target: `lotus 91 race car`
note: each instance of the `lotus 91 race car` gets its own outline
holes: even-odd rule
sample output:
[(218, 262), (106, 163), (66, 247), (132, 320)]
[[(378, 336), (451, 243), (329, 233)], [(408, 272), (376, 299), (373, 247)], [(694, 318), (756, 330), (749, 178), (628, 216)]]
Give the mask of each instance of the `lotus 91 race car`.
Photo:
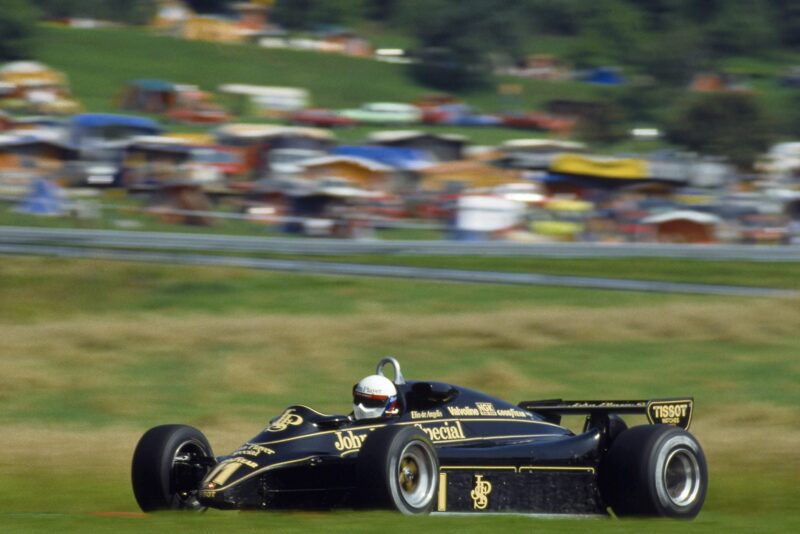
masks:
[[(515, 405), (463, 387), (432, 381), (406, 381), (394, 357), (381, 359), (372, 381), (386, 381), (397, 394), (386, 399), (367, 388), (361, 397), (383, 411), (379, 417), (354, 418), (365, 405), (358, 404), (352, 415), (325, 415), (303, 405), (290, 406), (264, 429), (229, 455), (215, 456), (204, 434), (187, 425), (162, 425), (145, 432), (135, 449), (132, 465), (133, 492), (140, 508), (147, 512), (165, 509), (328, 509), (338, 507), (395, 509), (406, 514), (507, 512), (541, 514), (695, 517), (703, 505), (708, 482), (706, 459), (699, 443), (687, 430), (692, 418), (693, 398), (623, 401), (525, 401)], [(585, 415), (583, 431), (577, 434), (560, 425), (562, 415)], [(644, 414), (650, 423), (628, 428), (619, 414)], [(393, 382), (383, 375), (386, 365), (393, 367)]]

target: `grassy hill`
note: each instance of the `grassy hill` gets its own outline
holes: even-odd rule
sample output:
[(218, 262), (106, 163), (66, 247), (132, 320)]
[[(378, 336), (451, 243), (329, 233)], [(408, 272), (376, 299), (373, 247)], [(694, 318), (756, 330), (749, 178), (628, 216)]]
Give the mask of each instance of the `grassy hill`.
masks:
[[(139, 28), (124, 28), (83, 30), (43, 24), (37, 41), (36, 58), (67, 73), (74, 93), (89, 111), (117, 112), (116, 97), (128, 81), (140, 78), (158, 78), (180, 83), (195, 84), (206, 90), (214, 91), (221, 83), (243, 83), (263, 85), (303, 87), (309, 89), (313, 105), (334, 108), (355, 107), (367, 101), (409, 101), (434, 91), (414, 83), (405, 71), (406, 67), (366, 59), (294, 50), (269, 50), (252, 44), (236, 45), (182, 40), (158, 35)], [(496, 77), (492, 86), (460, 95), (466, 102), (485, 112), (539, 110), (547, 100), (557, 98), (613, 100), (624, 107), (626, 101), (647, 100), (647, 96), (627, 87), (611, 88), (574, 81), (549, 81), (502, 77)], [(758, 72), (752, 79), (753, 92), (776, 131), (791, 132), (792, 112), (796, 90), (779, 86), (776, 76), (790, 62), (790, 56), (779, 56), (769, 61), (741, 58), (730, 62), (731, 69), (737, 72)], [(510, 138), (544, 136), (538, 132), (500, 128), (466, 128), (427, 126), (422, 129), (462, 134), (479, 144), (496, 144)], [(664, 142), (623, 141), (597, 149), (608, 152), (644, 152), (663, 147)], [(535, 49), (539, 52), (560, 52), (570, 43), (563, 38), (537, 39)], [(666, 120), (674, 114), (675, 99), (684, 98), (672, 91), (670, 99), (652, 101), (649, 105), (659, 106), (656, 115)], [(371, 128), (361, 127), (337, 132), (342, 142), (360, 141)], [(520, 94), (510, 99), (499, 95), (498, 86), (509, 83), (520, 85)], [(235, 103), (221, 98), (221, 102), (233, 110)], [(376, 39), (381, 33), (373, 27), (370, 34)], [(621, 92), (627, 92), (624, 101), (617, 98)], [(392, 33), (390, 43), (401, 38)]]
[[(156, 35), (144, 30), (131, 28), (84, 30), (43, 25), (36, 54), (37, 58), (67, 73), (74, 92), (90, 111), (112, 111), (116, 109), (114, 97), (128, 81), (139, 78), (160, 78), (176, 82), (196, 84), (207, 90), (215, 90), (221, 83), (243, 83), (267, 85), (304, 87), (310, 90), (314, 104), (327, 107), (340, 108), (354, 106), (370, 101), (409, 101), (432, 91), (415, 83), (405, 74), (405, 67), (366, 59), (291, 50), (269, 50), (253, 45), (230, 45), (184, 40)], [(524, 88), (519, 101), (513, 103), (525, 108), (535, 108), (549, 98), (569, 96), (580, 98), (603, 95), (597, 88), (575, 82), (553, 83), (531, 80), (514, 80)], [(506, 101), (501, 101), (494, 87), (464, 95), (470, 103), (486, 110), (500, 110), (510, 104)], [(498, 83), (509, 81), (498, 79)]]
[[(797, 301), (749, 300), (543, 288), (489, 286), (266, 273), (246, 270), (6, 257), (0, 265), (0, 336), (7, 348), (0, 363), (0, 415), (4, 430), (0, 521), (9, 532), (194, 532), (198, 531), (263, 532), (267, 527), (283, 532), (373, 532), (379, 523), (389, 532), (424, 530), (455, 532), (630, 532), (792, 532), (800, 523), (796, 501), (800, 473), (796, 451), (800, 433), (798, 366), (800, 308)], [(543, 520), (512, 516), (407, 518), (388, 512), (257, 514), (211, 511), (206, 514), (139, 515), (130, 490), (130, 459), (135, 443), (145, 429), (159, 423), (184, 422), (203, 429), (219, 455), (233, 450), (288, 404), (302, 402), (324, 411), (346, 412), (353, 380), (372, 370), (377, 358), (390, 352), (400, 359), (407, 377), (430, 377), (475, 388), (516, 401), (525, 398), (641, 398), (692, 393), (698, 402), (692, 431), (702, 443), (709, 462), (710, 486), (705, 508), (695, 522)]]

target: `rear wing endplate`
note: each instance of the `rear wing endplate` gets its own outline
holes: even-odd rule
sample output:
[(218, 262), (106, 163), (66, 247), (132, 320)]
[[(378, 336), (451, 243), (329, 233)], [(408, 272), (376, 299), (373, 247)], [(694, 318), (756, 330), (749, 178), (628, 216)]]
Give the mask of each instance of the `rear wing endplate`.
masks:
[(633, 414), (645, 414), (650, 424), (670, 424), (687, 430), (691, 422), (693, 407), (693, 397), (682, 397), (680, 398), (670, 398), (646, 400), (607, 401), (587, 400), (565, 400), (557, 399), (519, 402), (518, 406), (523, 409), (540, 415), (550, 422), (560, 423), (561, 417), (567, 415)]

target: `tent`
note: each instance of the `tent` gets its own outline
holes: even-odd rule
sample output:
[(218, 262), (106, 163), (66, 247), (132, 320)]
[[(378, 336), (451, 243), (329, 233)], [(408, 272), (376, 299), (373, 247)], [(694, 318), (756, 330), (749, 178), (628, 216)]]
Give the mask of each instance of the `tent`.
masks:
[(664, 242), (693, 243), (710, 243), (716, 241), (716, 226), (722, 221), (719, 217), (708, 213), (689, 210), (676, 210), (645, 217), (641, 222), (655, 227), (657, 239)]
[(618, 158), (592, 157), (575, 154), (564, 153), (555, 157), (550, 167), (550, 171), (556, 173), (619, 180), (643, 180), (648, 178), (648, 166), (645, 160), (633, 158)]
[(524, 203), (492, 195), (484, 195), (468, 194), (460, 197), (457, 201), (455, 227), (455, 238), (461, 240), (478, 240), (490, 238), (498, 233), (511, 230), (520, 224), (523, 220), (526, 207)]
[(414, 148), (371, 146), (363, 146), (343, 145), (335, 148), (331, 151), (335, 155), (348, 156), (370, 160), (403, 171), (416, 171), (430, 166), (431, 162), (426, 156), (425, 152)]
[(120, 106), (122, 109), (152, 113), (162, 113), (173, 107), (176, 101), (178, 87), (173, 83), (167, 81), (151, 79), (141, 79), (132, 81), (125, 89), (121, 99)]
[(66, 210), (64, 196), (62, 191), (56, 184), (44, 179), (38, 179), (32, 182), (30, 192), (20, 203), (17, 208), (19, 212), (33, 215), (52, 216), (62, 215)]
[(614, 67), (599, 67), (590, 71), (585, 80), (590, 83), (602, 85), (609, 85), (614, 86), (624, 84), (624, 79), (619, 69)]

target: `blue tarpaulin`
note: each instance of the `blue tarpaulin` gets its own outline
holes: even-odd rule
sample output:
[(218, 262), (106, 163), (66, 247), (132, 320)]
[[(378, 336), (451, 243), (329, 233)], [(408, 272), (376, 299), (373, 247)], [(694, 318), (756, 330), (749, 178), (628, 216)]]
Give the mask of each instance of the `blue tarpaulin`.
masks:
[(70, 120), (69, 125), (70, 142), (82, 150), (87, 148), (87, 139), (101, 139), (105, 141), (114, 141), (123, 140), (138, 135), (159, 135), (164, 129), (155, 121), (150, 119), (136, 116), (117, 114), (87, 113), (73, 116)]
[(146, 91), (158, 91), (167, 92), (176, 90), (176, 84), (168, 81), (153, 79), (139, 79), (131, 82), (130, 85)]
[(624, 83), (624, 79), (620, 71), (613, 67), (598, 67), (589, 72), (586, 81), (596, 84), (605, 85), (620, 85)]
[(70, 120), (70, 127), (86, 128), (123, 127), (145, 131), (149, 134), (155, 135), (161, 133), (162, 128), (157, 122), (147, 118), (129, 115), (115, 114), (91, 113), (74, 115)]
[(364, 146), (345, 145), (334, 148), (332, 153), (336, 155), (362, 158), (373, 161), (401, 170), (416, 170), (428, 166), (432, 163), (426, 156), (425, 152), (417, 149), (396, 147)]
[(64, 200), (62, 192), (58, 186), (45, 179), (38, 179), (31, 183), (31, 191), (29, 195), (23, 199), (17, 209), (23, 213), (35, 215), (61, 215), (65, 212)]

